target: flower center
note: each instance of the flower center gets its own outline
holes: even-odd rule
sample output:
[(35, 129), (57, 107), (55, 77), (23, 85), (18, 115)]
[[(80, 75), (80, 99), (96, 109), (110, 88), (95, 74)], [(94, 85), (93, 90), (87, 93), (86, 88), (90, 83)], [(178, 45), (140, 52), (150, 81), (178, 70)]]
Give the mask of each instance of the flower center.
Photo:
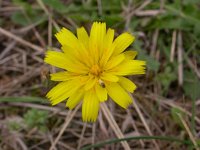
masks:
[(101, 67), (100, 69), (99, 65), (95, 64), (97, 65), (93, 65), (90, 70), (90, 73), (96, 76), (100, 76), (100, 75), (102, 72)]

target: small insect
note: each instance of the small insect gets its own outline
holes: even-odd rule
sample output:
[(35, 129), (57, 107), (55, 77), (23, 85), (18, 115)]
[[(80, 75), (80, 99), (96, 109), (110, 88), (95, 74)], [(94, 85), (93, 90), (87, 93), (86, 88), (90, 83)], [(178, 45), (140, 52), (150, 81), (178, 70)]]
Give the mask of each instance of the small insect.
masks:
[(99, 85), (103, 88), (105, 88), (105, 84), (100, 78), (99, 80)]

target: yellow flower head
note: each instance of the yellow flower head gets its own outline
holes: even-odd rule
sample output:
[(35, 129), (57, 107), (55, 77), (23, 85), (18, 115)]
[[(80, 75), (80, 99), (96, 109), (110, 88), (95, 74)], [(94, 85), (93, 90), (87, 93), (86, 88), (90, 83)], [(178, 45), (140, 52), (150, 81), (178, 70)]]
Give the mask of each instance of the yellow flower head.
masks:
[(114, 30), (109, 28), (106, 32), (106, 23), (94, 22), (89, 35), (83, 27), (77, 29), (77, 36), (65, 28), (62, 28), (55, 36), (62, 46), (62, 52), (52, 51), (50, 50), (46, 52), (45, 62), (54, 66), (64, 69), (64, 71), (51, 74), (51, 80), (56, 81), (60, 81), (60, 83), (49, 91), (47, 97), (51, 102), (53, 106), (67, 99), (66, 106), (72, 109), (83, 100), (82, 107), (82, 117), (83, 121), (90, 122), (96, 121), (100, 104), (108, 99), (108, 95), (119, 105), (124, 108), (127, 108), (133, 101), (127, 92), (132, 92), (136, 89), (136, 85), (132, 81), (122, 76), (141, 74), (145, 74), (145, 61), (133, 60), (138, 52), (131, 50), (124, 51), (136, 38), (127, 32), (120, 35), (114, 40)]

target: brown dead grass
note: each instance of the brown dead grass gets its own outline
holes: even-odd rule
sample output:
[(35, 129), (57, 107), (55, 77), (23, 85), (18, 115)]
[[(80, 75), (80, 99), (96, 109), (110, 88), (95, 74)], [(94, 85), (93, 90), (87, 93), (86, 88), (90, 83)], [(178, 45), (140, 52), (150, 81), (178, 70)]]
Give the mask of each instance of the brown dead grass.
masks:
[[(20, 103), (20, 102), (0, 103), (0, 149), (7, 150), (36, 150), (49, 149), (53, 150), (78, 149), (87, 144), (94, 144), (107, 139), (146, 135), (153, 136), (170, 136), (182, 139), (191, 139), (194, 144), (196, 139), (199, 135), (193, 135), (190, 128), (191, 112), (192, 107), (191, 102), (184, 97), (182, 92), (178, 88), (175, 92), (169, 99), (158, 95), (160, 88), (153, 80), (151, 73), (148, 71), (146, 76), (138, 77), (133, 80), (138, 86), (137, 91), (133, 94), (135, 100), (132, 106), (127, 110), (122, 109), (111, 101), (109, 101), (102, 105), (97, 122), (93, 124), (86, 124), (81, 121), (81, 109), (76, 109), (71, 112), (61, 104), (52, 108), (49, 104)], [(53, 46), (57, 47), (55, 39), (52, 36), (52, 28), (58, 28), (64, 25), (70, 27), (79, 26), (71, 19), (53, 19), (51, 10), (44, 5), (41, 0), (37, 0), (34, 4), (41, 8), (48, 16), (46, 29), (34, 23), (24, 27), (13, 24), (10, 19), (10, 15), (21, 8), (13, 5), (10, 1), (0, 1), (0, 18), (7, 21), (0, 28), (0, 93), (1, 97), (6, 97), (10, 96), (14, 97), (31, 96), (44, 97), (52, 84), (49, 80), (49, 72), (55, 71), (55, 68), (51, 68), (42, 62), (47, 46)], [(42, 132), (35, 128), (28, 130), (23, 129), (16, 132), (9, 129), (7, 125), (10, 119), (21, 123), (23, 114), (30, 108), (35, 108), (41, 110), (45, 110), (49, 112), (49, 119), (54, 118), (53, 122), (48, 124), (48, 131)], [(188, 149), (187, 146), (173, 142), (169, 142), (156, 140), (139, 140), (119, 143), (110, 145), (106, 145), (103, 149), (107, 150), (128, 149), (155, 149), (159, 150), (168, 149)], [(128, 5), (122, 14), (127, 14), (127, 8), (131, 12), (126, 18), (126, 28), (128, 28), (132, 16), (136, 16), (140, 17), (147, 16), (151, 17), (156, 16), (165, 11), (161, 6), (161, 10), (144, 10), (145, 6), (152, 2), (147, 0), (136, 9), (132, 9), (132, 4)], [(179, 84), (182, 85), (182, 71), (183, 67), (181, 53), (181, 33), (174, 31), (172, 36), (171, 61), (174, 61), (174, 46), (176, 42), (179, 42), (179, 50), (178, 52), (180, 64), (179, 69)], [(150, 54), (156, 59), (160, 59), (156, 48), (159, 31), (152, 32), (153, 39), (148, 39), (145, 33), (141, 31), (141, 36), (148, 42), (153, 42)], [(177, 107), (187, 114), (181, 118), (185, 128), (181, 128), (172, 118), (170, 111), (172, 107)], [(196, 126), (196, 131), (200, 131), (200, 112), (198, 111), (195, 118)], [(100, 1), (98, 1), (99, 14), (101, 12)], [(178, 34), (178, 39), (174, 39), (174, 34)], [(199, 101), (197, 101), (196, 106), (199, 107)], [(192, 63), (188, 59), (192, 68)], [(200, 72), (196, 70), (197, 74)]]

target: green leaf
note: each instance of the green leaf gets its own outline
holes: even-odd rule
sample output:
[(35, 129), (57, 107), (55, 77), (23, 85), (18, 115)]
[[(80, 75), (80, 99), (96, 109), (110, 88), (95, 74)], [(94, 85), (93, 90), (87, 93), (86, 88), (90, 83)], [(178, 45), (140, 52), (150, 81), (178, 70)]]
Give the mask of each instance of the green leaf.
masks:
[(55, 10), (60, 13), (65, 13), (69, 12), (70, 7), (73, 7), (70, 9), (75, 8), (74, 5), (64, 6), (66, 5), (59, 0), (43, 0), (44, 3)]
[(29, 129), (35, 127), (37, 127), (39, 130), (44, 131), (47, 129), (46, 126), (48, 116), (48, 112), (46, 111), (35, 109), (31, 109), (27, 111), (24, 115), (24, 120)]
[(183, 88), (186, 95), (195, 100), (198, 98), (200, 98), (200, 94), (199, 89), (200, 85), (200, 81), (193, 72), (185, 71), (184, 72), (184, 79)]
[(25, 18), (24, 14), (21, 13), (23, 12), (17, 12), (13, 14), (12, 14), (11, 19), (14, 23), (24, 26), (28, 26), (26, 25), (30, 24), (26, 17)]
[(172, 66), (168, 65), (166, 65), (164, 70), (165, 71), (160, 73), (155, 77), (155, 81), (156, 79), (160, 84), (161, 82), (162, 88), (163, 86), (162, 90), (162, 93), (165, 95), (168, 91), (168, 89), (171, 83), (177, 79), (177, 77), (175, 71), (174, 71)]
[(15, 23), (19, 25), (26, 26), (36, 22), (38, 22), (42, 20), (44, 20), (48, 17), (43, 13), (43, 11), (39, 9), (33, 8), (33, 5), (30, 3), (24, 0), (13, 0), (13, 4), (17, 5), (18, 6), (24, 10), (22, 10), (14, 12), (11, 16), (11, 20)]
[(156, 71), (157, 72), (159, 68), (160, 64), (157, 60), (150, 56), (146, 54), (147, 53), (143, 50), (141, 50), (141, 42), (137, 40), (134, 42), (133, 48), (134, 47), (138, 52), (138, 59), (143, 60), (145, 60), (147, 65), (148, 70)]
[(199, 0), (183, 0), (183, 4), (185, 5), (194, 4), (192, 5), (197, 4), (199, 3)]
[(0, 26), (2, 26), (3, 22), (3, 21), (0, 17)]
[(180, 119), (179, 115), (183, 116), (186, 114), (178, 108), (174, 107), (172, 107), (171, 110), (171, 114), (174, 122), (180, 126), (181, 128), (185, 128), (184, 127), (181, 120)]
[(7, 124), (8, 124), (8, 128), (12, 131), (18, 131), (22, 129), (23, 128), (22, 125), (23, 127), (22, 123), (23, 124), (22, 120), (14, 120), (13, 118), (13, 121), (11, 117), (11, 121), (10, 119)]

